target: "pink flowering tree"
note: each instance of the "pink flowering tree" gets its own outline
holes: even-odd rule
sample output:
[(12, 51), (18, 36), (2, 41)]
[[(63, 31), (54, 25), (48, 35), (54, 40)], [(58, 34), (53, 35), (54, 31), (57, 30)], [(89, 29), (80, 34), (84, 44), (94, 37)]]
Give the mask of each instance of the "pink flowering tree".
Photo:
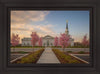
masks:
[(59, 43), (63, 49), (64, 52), (65, 47), (68, 47), (69, 43), (70, 36), (65, 34), (64, 32), (62, 35), (61, 33), (60, 40), (59, 42), (61, 43)]
[(16, 34), (12, 34), (11, 41), (11, 45), (15, 47), (15, 46), (19, 44), (19, 42), (20, 38), (18, 34), (14, 35)]
[(39, 46), (42, 46), (42, 38), (40, 37), (38, 42)]
[(83, 38), (82, 43), (83, 46), (85, 47), (89, 46), (89, 39), (88, 41), (87, 36), (86, 34)]
[(38, 41), (39, 39), (39, 37), (36, 32), (32, 32), (31, 37), (31, 43), (33, 47), (33, 51), (34, 51), (34, 47)]
[(54, 41), (54, 45), (57, 46), (58, 46), (58, 37), (55, 37)]

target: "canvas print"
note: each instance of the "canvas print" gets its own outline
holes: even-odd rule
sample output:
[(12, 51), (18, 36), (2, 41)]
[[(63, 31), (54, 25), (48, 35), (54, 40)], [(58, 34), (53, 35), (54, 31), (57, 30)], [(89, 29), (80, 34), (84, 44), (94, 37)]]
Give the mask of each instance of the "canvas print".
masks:
[(46, 10), (11, 10), (10, 21), (11, 22), (10, 25), (10, 63), (13, 64), (47, 64), (51, 63), (58, 64), (89, 64), (90, 62), (90, 36), (89, 30), (90, 24), (90, 12), (86, 10), (84, 10), (78, 11), (80, 10), (74, 11), (76, 10), (71, 11), (67, 10), (64, 11), (56, 10), (57, 11), (53, 10), (48, 11)]

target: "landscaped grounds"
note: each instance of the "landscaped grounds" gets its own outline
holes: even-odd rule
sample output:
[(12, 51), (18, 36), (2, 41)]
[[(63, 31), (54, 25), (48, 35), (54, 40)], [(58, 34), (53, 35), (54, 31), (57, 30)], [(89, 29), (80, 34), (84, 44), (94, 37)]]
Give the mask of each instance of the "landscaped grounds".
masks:
[(11, 11), (11, 22), (10, 26), (11, 31), (10, 36), (10, 48), (7, 49), (10, 50), (10, 59), (9, 59), (11, 64), (39, 64), (37, 63), (46, 64), (85, 64), (83, 63), (89, 64), (90, 62), (91, 57), (90, 56), (91, 49), (90, 48), (90, 40), (91, 40), (89, 36), (90, 36), (89, 29), (89, 16), (90, 12), (86, 10), (82, 11), (72, 11), (68, 10), (64, 11), (58, 11), (60, 10), (54, 11), (50, 10), (50, 11), (43, 10), (37, 11), (39, 10), (33, 11), (34, 10), (30, 11), (31, 10), (25, 11), (24, 11), (15, 10)]
[(23, 64), (26, 63), (24, 64), (35, 63), (36, 63), (39, 58), (44, 50), (45, 49), (42, 49), (38, 50), (34, 52), (32, 52), (28, 55), (22, 58), (17, 60), (14, 62), (12, 63), (18, 63), (21, 64), (19, 63)]
[(55, 54), (59, 60), (62, 64), (67, 64), (80, 63), (85, 63), (81, 61), (80, 60), (73, 57), (68, 54), (67, 54), (64, 52), (57, 49), (52, 49), (52, 50)]

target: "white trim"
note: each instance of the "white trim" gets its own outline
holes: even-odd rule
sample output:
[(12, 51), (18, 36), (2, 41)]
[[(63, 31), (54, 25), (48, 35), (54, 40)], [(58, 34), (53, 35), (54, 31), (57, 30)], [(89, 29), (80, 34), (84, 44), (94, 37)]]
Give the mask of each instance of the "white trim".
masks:
[(90, 63), (80, 58), (73, 55), (74, 54), (68, 54), (70, 55), (77, 59), (78, 59), (88, 64)]
[(23, 57), (27, 56), (29, 54), (25, 54), (25, 55), (19, 57), (15, 59), (10, 61), (12, 63), (17, 60), (22, 58)]

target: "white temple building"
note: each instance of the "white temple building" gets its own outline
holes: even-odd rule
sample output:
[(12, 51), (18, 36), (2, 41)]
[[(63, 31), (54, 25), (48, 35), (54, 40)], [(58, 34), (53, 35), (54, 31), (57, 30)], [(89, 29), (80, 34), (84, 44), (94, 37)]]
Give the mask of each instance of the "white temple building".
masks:
[[(47, 35), (43, 37), (42, 38), (42, 46), (54, 46), (54, 37), (50, 36), (51, 35)], [(23, 38), (22, 41), (22, 46), (32, 46), (31, 43), (31, 38)], [(66, 27), (65, 34), (68, 35), (69, 35), (68, 26), (68, 20), (66, 23)], [(74, 46), (74, 39), (72, 38), (71, 37), (69, 41), (71, 46)], [(38, 46), (38, 42), (37, 41), (36, 46)]]

